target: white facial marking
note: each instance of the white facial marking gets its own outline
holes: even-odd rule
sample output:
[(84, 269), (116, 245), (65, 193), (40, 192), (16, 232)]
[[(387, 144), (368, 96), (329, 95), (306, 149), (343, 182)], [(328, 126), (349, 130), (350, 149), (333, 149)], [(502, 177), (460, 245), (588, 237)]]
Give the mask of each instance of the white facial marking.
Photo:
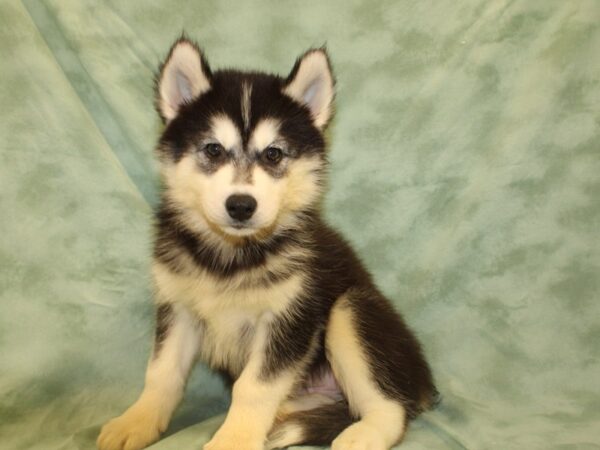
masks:
[(262, 167), (255, 165), (252, 174), (253, 184), (231, 185), (228, 190), (224, 202), (229, 195), (238, 194), (246, 194), (252, 196), (257, 202), (257, 207), (253, 216), (249, 219), (246, 227), (237, 229), (231, 226), (225, 226), (224, 230), (229, 234), (237, 236), (246, 236), (251, 235), (262, 229), (270, 227), (274, 223), (277, 218), (285, 189), (285, 181), (271, 177)]
[(249, 140), (249, 148), (255, 150), (261, 151), (278, 139), (279, 126), (280, 126), (279, 122), (275, 119), (269, 118), (270, 119), (265, 119), (259, 122), (255, 128)]
[(309, 158), (300, 158), (289, 165), (288, 172), (286, 179), (286, 190), (283, 199), (282, 208), (288, 211), (292, 211), (300, 209), (315, 201), (322, 191), (322, 187), (319, 178), (320, 176), (319, 171), (324, 163), (317, 156)]
[[(167, 176), (167, 183), (174, 198), (186, 206), (193, 209), (200, 209), (208, 221), (218, 226), (229, 234), (237, 236), (251, 235), (262, 229), (270, 226), (276, 220), (285, 186), (282, 180), (274, 179), (258, 166), (253, 169), (253, 185), (235, 183), (235, 169), (232, 164), (224, 164), (214, 174), (206, 175), (198, 170), (193, 156), (189, 155), (181, 160)], [(257, 208), (254, 214), (247, 222), (244, 228), (233, 228), (234, 224), (227, 211), (225, 204), (228, 197), (235, 194), (245, 194), (253, 196), (257, 202)]]
[[(294, 217), (293, 213), (316, 201), (321, 194), (322, 187), (319, 180), (319, 170), (322, 164), (319, 158), (302, 158), (290, 162), (287, 175), (281, 178), (274, 178), (259, 165), (254, 165), (252, 172), (252, 184), (238, 183), (236, 179), (235, 167), (229, 163), (223, 165), (215, 172), (209, 175), (200, 172), (193, 155), (187, 155), (176, 164), (165, 171), (165, 177), (171, 198), (192, 211), (197, 211), (211, 223), (215, 224), (225, 232), (234, 236), (247, 236), (277, 224), (284, 227), (293, 225)], [(243, 228), (236, 228), (226, 209), (225, 203), (228, 197), (235, 194), (250, 194), (257, 202), (256, 211)]]
[(241, 142), (242, 142), (240, 134), (237, 128), (231, 119), (224, 115), (218, 115), (212, 118), (211, 128), (213, 137), (227, 150), (235, 149), (241, 147)]

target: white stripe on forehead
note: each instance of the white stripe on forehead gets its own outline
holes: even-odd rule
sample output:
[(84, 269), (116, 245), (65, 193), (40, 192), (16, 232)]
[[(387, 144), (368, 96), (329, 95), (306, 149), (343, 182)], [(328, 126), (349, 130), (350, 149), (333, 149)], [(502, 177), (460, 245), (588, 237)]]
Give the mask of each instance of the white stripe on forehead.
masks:
[(231, 119), (224, 115), (217, 115), (212, 118), (211, 125), (212, 136), (226, 149), (228, 150), (241, 147), (241, 137), (237, 128)]
[(250, 126), (251, 102), (251, 98), (252, 86), (249, 82), (244, 81), (242, 85), (241, 106), (241, 110), (243, 122), (244, 131), (247, 132)]
[(249, 148), (260, 151), (268, 146), (277, 140), (279, 136), (279, 129), (280, 123), (275, 119), (269, 118), (260, 121), (254, 129), (254, 130), (249, 141)]

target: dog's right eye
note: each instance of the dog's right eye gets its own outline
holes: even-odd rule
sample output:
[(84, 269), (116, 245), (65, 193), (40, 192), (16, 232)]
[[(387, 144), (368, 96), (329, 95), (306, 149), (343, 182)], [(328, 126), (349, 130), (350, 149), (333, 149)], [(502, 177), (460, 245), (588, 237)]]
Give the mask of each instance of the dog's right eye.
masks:
[(217, 159), (221, 157), (222, 157), (225, 152), (223, 146), (217, 143), (209, 143), (204, 146), (204, 151), (207, 155), (209, 157), (212, 159)]

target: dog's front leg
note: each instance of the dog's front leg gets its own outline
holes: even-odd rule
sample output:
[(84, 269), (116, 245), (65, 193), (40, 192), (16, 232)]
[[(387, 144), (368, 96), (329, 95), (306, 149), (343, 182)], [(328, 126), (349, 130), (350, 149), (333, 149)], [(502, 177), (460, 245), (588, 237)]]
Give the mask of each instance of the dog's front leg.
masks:
[(157, 307), (157, 322), (155, 347), (147, 368), (144, 389), (138, 400), (120, 416), (108, 422), (102, 429), (97, 441), (98, 448), (102, 450), (138, 450), (156, 441), (167, 426), (175, 409), (181, 400), (189, 371), (197, 353), (200, 341), (200, 329), (197, 321), (185, 308), (177, 305), (163, 304)]
[(210, 441), (204, 446), (204, 450), (263, 450), (267, 435), (274, 421), (279, 405), (284, 401), (291, 391), (298, 377), (298, 369), (302, 362), (298, 361), (296, 365), (275, 371), (269, 371), (267, 357), (269, 350), (269, 339), (274, 339), (276, 334), (269, 331), (271, 320), (265, 319), (259, 325), (248, 361), (240, 376), (233, 385), (232, 394), (232, 402), (226, 418), (223, 424)]

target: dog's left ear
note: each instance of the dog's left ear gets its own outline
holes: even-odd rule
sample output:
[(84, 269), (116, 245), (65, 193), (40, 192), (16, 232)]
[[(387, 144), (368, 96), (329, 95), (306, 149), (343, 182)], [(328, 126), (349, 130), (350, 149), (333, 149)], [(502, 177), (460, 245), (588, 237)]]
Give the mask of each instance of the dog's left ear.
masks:
[(203, 93), (210, 89), (211, 70), (196, 44), (183, 37), (174, 43), (165, 61), (161, 66), (156, 86), (156, 102), (158, 111), (164, 121), (169, 122), (176, 117), (182, 105), (191, 101)]
[(334, 79), (326, 50), (322, 48), (309, 50), (297, 60), (295, 65), (284, 84), (283, 92), (305, 106), (309, 109), (314, 123), (317, 128), (324, 129), (331, 117), (333, 108), (334, 88)]

